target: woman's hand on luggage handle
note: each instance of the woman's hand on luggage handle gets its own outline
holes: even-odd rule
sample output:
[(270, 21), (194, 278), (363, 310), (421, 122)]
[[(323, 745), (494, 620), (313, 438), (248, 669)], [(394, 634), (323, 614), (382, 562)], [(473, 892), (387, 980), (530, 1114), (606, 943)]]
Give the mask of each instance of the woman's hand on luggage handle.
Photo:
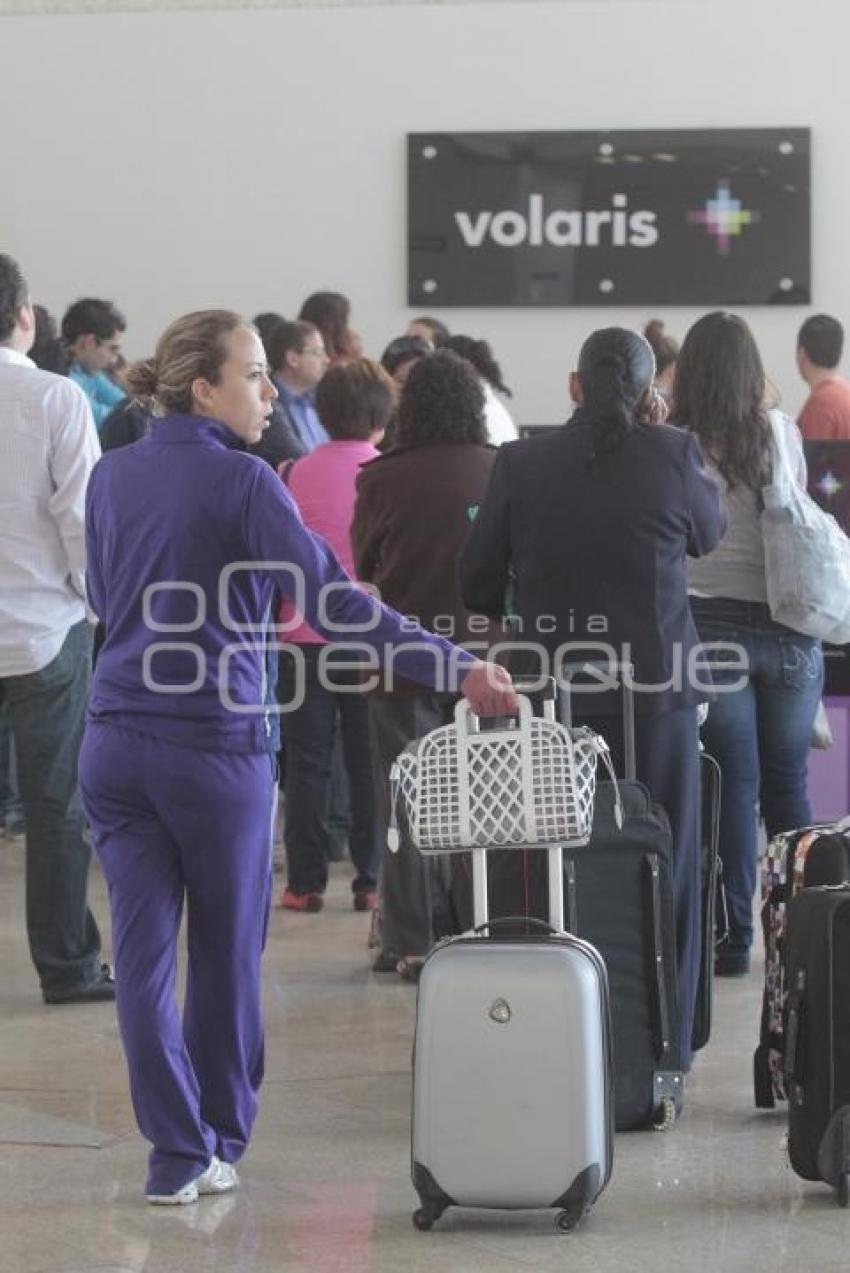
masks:
[(461, 686), (461, 692), (468, 701), (473, 712), (481, 716), (494, 716), (515, 714), (518, 709), (518, 700), (510, 675), (503, 667), (491, 662), (476, 661), (466, 675)]

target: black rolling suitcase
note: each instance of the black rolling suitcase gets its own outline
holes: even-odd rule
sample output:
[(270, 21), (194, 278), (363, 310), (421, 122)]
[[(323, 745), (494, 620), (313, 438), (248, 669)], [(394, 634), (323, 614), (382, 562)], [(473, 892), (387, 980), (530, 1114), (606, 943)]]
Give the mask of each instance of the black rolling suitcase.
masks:
[(753, 1066), (755, 1103), (758, 1108), (772, 1108), (787, 1097), (784, 1067), (788, 985), (785, 949), (786, 913), (793, 899), (800, 893), (813, 887), (842, 885), (850, 879), (850, 817), (838, 823), (814, 825), (779, 834), (771, 841), (762, 863), (762, 904), (761, 914), (765, 954), (765, 984), (763, 992), (759, 1043), (754, 1053)]
[(672, 885), (672, 845), (667, 817), (640, 783), (629, 781), (618, 784), (625, 813), (622, 829), (616, 828), (612, 783), (598, 784), (592, 836), (588, 846), (565, 852), (567, 928), (599, 949), (608, 970), (612, 1018), (615, 1104), (615, 1127), (621, 1131), (652, 1125), (661, 1130), (671, 1125), (682, 1104), (683, 1084), (679, 1045), (679, 1010), (674, 907)]
[[(564, 850), (566, 929), (599, 949), (608, 971), (613, 1036), (615, 1123), (617, 1131), (652, 1126), (662, 1129), (671, 1125), (682, 1103), (683, 1085), (679, 1041), (680, 1030), (670, 828), (664, 810), (652, 801), (645, 787), (635, 780), (633, 698), (625, 684), (622, 689), (626, 779), (618, 784), (624, 813), (622, 829), (615, 824), (613, 783), (599, 782), (597, 788), (591, 840), (584, 848)], [(546, 917), (547, 894), (544, 862), (534, 851), (491, 854), (490, 913), (494, 917), (529, 916), (540, 920)], [(562, 695), (561, 714), (568, 722), (570, 705)]]
[(841, 1206), (850, 1206), (850, 886), (804, 888), (788, 905), (785, 951), (788, 992), (785, 1046), (785, 1076), (789, 1102), (789, 1156), (793, 1169), (806, 1180), (822, 1180), (836, 1188)]

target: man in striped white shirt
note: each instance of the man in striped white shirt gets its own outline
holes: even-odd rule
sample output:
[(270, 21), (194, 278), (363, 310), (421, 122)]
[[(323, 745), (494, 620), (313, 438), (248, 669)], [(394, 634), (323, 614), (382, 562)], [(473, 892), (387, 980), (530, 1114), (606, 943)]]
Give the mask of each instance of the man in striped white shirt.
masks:
[(90, 675), (92, 634), (85, 607), (84, 499), (87, 482), (100, 450), (89, 404), (82, 390), (70, 380), (38, 369), (26, 355), (34, 341), (35, 323), (26, 282), (13, 258), (0, 254), (0, 696), (7, 705), (18, 763), (18, 775), (26, 825), (26, 920), (31, 953), (47, 1004), (114, 999), (114, 984), (110, 968), (101, 963), (100, 934), (86, 899), (90, 850), (84, 838), (83, 812), (77, 788), (77, 763)]

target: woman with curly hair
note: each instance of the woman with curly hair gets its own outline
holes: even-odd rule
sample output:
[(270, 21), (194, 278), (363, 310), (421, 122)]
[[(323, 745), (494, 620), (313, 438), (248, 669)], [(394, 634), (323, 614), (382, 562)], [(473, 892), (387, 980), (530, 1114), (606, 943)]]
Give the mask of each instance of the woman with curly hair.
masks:
[(491, 445), (498, 446), (505, 442), (516, 440), (518, 436), (517, 428), (503, 399), (512, 397), (512, 392), (504, 382), (501, 369), (494, 356), (490, 343), (461, 334), (449, 336), (441, 346), (452, 351), (469, 362), (478, 374), (484, 395), (487, 436)]
[[(413, 616), (427, 629), (450, 636), (457, 643), (486, 642), (488, 624), (472, 620), (460, 597), (457, 581), (457, 562), (487, 484), (496, 453), (486, 442), (484, 396), (478, 377), (466, 361), (450, 351), (438, 350), (412, 367), (399, 401), (395, 447), (361, 471), (351, 533), (357, 578), (377, 585), (384, 602), (403, 614)], [(398, 853), (384, 852), (379, 889), (380, 943), (375, 969), (415, 976), (435, 937), (459, 929), (450, 893), (447, 860), (424, 859), (403, 836)], [(385, 844), (389, 815), (389, 770), (396, 756), (409, 741), (451, 720), (457, 695), (436, 692), (397, 678), (371, 694), (369, 709), (378, 814)]]

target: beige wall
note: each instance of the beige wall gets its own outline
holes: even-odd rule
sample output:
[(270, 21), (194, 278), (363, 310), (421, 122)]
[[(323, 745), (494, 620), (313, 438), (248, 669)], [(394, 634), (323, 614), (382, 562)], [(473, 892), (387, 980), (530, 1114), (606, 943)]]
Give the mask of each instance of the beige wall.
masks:
[[(359, 7), (383, 4), (404, 5), (443, 4), (448, 0), (0, 0), (0, 14), (75, 13), (96, 13), (103, 14), (138, 11), (221, 10), (237, 9)], [(492, 3), (494, 0), (451, 0), (455, 3), (475, 4)], [(522, 3), (538, 3), (540, 0), (518, 0)], [(571, 0), (560, 0), (565, 4)], [(596, 0), (603, 4), (607, 0)]]
[[(791, 11), (766, 0), (685, 4), (678, 0), (577, 0), (567, 3), (482, 3), (402, 4), (380, 7), (297, 7), (249, 11), (15, 17), (0, 21), (0, 248), (19, 256), (38, 298), (57, 311), (81, 293), (109, 295), (127, 310), (129, 353), (145, 354), (166, 322), (183, 310), (211, 304), (294, 313), (306, 293), (317, 288), (341, 289), (353, 298), (355, 324), (375, 354), (411, 317), (405, 301), (405, 132), (431, 130), (811, 125), (813, 132), (813, 238), (815, 306), (850, 320), (850, 166), (847, 162), (846, 57), (850, 23), (848, 0), (823, 0)], [(637, 326), (651, 315), (643, 309), (446, 310), (451, 327), (491, 338), (524, 422), (555, 422), (567, 414), (566, 379), (581, 340), (594, 326), (619, 322)], [(770, 371), (791, 410), (803, 397), (793, 362), (795, 332), (807, 309), (742, 310), (753, 324)], [(673, 333), (682, 334), (698, 311), (672, 308), (664, 315)], [(815, 37), (812, 14), (829, 22), (829, 38)]]

